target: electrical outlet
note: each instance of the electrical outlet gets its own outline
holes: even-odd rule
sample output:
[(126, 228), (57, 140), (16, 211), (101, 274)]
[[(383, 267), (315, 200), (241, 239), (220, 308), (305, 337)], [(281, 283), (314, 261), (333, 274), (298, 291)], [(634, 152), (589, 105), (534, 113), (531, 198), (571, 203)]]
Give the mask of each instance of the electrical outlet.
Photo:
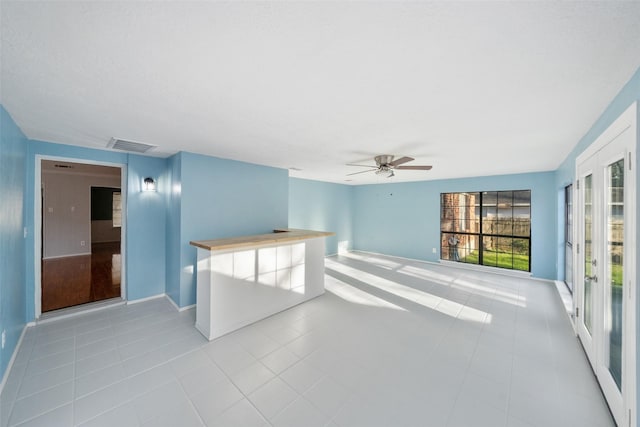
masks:
[(24, 238), (26, 239), (28, 235), (28, 231), (27, 227), (24, 227), (23, 231), (24, 233)]
[(48, 210), (49, 213), (53, 213), (53, 208), (51, 207), (49, 207)]
[(84, 241), (80, 241), (80, 245), (83, 246), (85, 246), (85, 241), (83, 240)]
[(6, 330), (3, 330), (1, 338), (1, 347), (3, 350), (6, 344)]
[(437, 252), (436, 248), (432, 248), (432, 253), (434, 254), (438, 253)]

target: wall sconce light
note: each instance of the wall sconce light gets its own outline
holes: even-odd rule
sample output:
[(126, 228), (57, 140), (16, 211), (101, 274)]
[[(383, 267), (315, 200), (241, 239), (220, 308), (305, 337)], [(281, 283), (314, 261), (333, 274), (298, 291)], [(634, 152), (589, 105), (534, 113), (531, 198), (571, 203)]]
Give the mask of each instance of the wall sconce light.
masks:
[(146, 177), (143, 182), (143, 191), (156, 191), (156, 183), (153, 178), (150, 177)]

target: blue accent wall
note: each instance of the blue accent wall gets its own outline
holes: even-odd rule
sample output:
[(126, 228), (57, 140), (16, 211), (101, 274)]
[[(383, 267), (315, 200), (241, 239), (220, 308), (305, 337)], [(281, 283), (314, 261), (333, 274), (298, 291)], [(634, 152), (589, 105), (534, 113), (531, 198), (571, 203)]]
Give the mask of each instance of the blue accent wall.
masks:
[[(179, 153), (168, 159), (164, 159), (37, 141), (28, 141), (27, 183), (25, 187), (26, 205), (26, 223), (30, 230), (26, 251), (26, 316), (26, 320), (34, 320), (35, 264), (39, 259), (34, 249), (33, 227), (35, 215), (35, 188), (34, 181), (37, 156), (59, 157), (79, 161), (94, 161), (122, 165), (127, 168), (127, 182), (123, 189), (127, 199), (125, 257), (127, 300), (134, 300), (165, 293), (180, 307), (195, 304), (195, 277), (193, 273), (197, 251), (188, 242), (196, 240), (271, 232), (273, 228), (286, 227), (288, 223), (288, 171), (280, 169), (188, 153)], [(142, 180), (148, 175), (157, 180), (157, 192), (141, 192)]]
[[(166, 174), (167, 160), (163, 158), (158, 158), (129, 154), (128, 159), (127, 187), (128, 189), (126, 223), (127, 228), (126, 251), (127, 260), (133, 260), (126, 263), (127, 291), (127, 300), (134, 300), (165, 293), (166, 283), (165, 267), (166, 253), (166, 219), (167, 213), (165, 201), (169, 189)], [(147, 176), (156, 180), (157, 191), (142, 191), (142, 183)]]
[[(557, 220), (559, 227), (556, 244), (558, 248), (558, 265), (563, 266), (565, 261), (564, 244), (564, 217), (565, 213), (564, 206), (565, 201), (564, 188), (575, 180), (575, 163), (578, 156), (583, 152), (635, 101), (640, 101), (640, 67), (607, 107), (598, 119), (576, 145), (569, 155), (564, 159), (556, 171), (555, 183), (559, 205)], [(564, 268), (559, 268), (558, 280), (564, 280)], [(636, 149), (636, 166), (640, 157)], [(640, 180), (640, 174), (636, 174)], [(640, 258), (640, 251), (637, 252)], [(640, 190), (640, 186), (635, 187)], [(636, 229), (640, 232), (640, 227)]]
[(352, 229), (353, 225), (353, 187), (345, 185), (294, 178), (289, 178), (289, 228), (295, 228), (335, 232), (337, 235), (326, 238), (326, 255), (338, 253), (339, 246), (343, 249), (351, 250), (353, 243)]
[[(275, 228), (288, 227), (288, 174), (287, 170), (206, 156), (185, 152), (179, 154), (180, 168), (180, 228), (179, 247), (180, 295), (177, 304), (182, 307), (195, 304), (195, 266), (197, 258), (196, 248), (190, 245), (190, 241), (256, 234), (269, 233)], [(168, 270), (174, 272), (175, 265)]]
[(556, 181), (563, 187), (572, 181), (575, 176), (575, 159), (599, 137), (634, 101), (640, 101), (640, 67), (607, 107), (598, 119), (576, 145), (569, 155), (562, 162), (556, 172)]
[[(165, 271), (166, 255), (162, 247), (166, 245), (165, 238), (166, 211), (164, 202), (166, 186), (159, 185), (157, 195), (141, 194), (141, 177), (160, 175), (166, 168), (166, 160), (115, 152), (40, 141), (29, 141), (27, 161), (27, 184), (25, 189), (26, 223), (29, 231), (26, 243), (26, 321), (35, 320), (34, 294), (35, 290), (35, 267), (40, 259), (34, 248), (35, 188), (34, 181), (37, 156), (59, 157), (79, 161), (93, 161), (121, 165), (127, 169), (127, 182), (121, 187), (127, 198), (125, 270), (127, 299), (134, 300), (164, 293), (164, 280), (161, 273)], [(156, 243), (159, 247), (152, 248)]]
[[(557, 213), (557, 223), (564, 227), (564, 197), (563, 190), (565, 186), (575, 180), (575, 163), (578, 156), (583, 152), (634, 102), (640, 103), (640, 67), (611, 102), (592, 126), (576, 145), (569, 155), (564, 159), (555, 173), (555, 187), (561, 203)], [(638, 131), (634, 164), (636, 169), (636, 217), (637, 215), (635, 246), (636, 244), (636, 266), (640, 266), (640, 213), (637, 208), (637, 204), (640, 200), (640, 174), (637, 168), (640, 163), (640, 133)], [(559, 228), (556, 244), (558, 248), (558, 265), (563, 266), (565, 261), (563, 228)], [(636, 297), (636, 355), (640, 355), (640, 298)], [(637, 407), (640, 407), (640, 381), (637, 377), (637, 388), (636, 393)], [(640, 375), (640, 358), (636, 356), (636, 374)], [(558, 276), (559, 280), (564, 280), (564, 270), (562, 266)], [(637, 289), (640, 275), (636, 270), (636, 281), (635, 288)], [(640, 108), (638, 108), (637, 123), (640, 127)], [(640, 416), (638, 422), (640, 427)]]
[[(416, 182), (366, 185), (354, 187), (354, 222), (353, 227), (354, 249), (381, 253), (415, 259), (438, 262), (440, 258), (440, 193), (449, 192), (508, 190), (531, 190), (532, 204), (532, 240), (531, 245), (532, 275), (539, 278), (555, 279), (557, 270), (555, 245), (557, 229), (556, 222), (556, 196), (553, 172), (523, 174)], [(436, 247), (436, 253), (431, 252)]]
[(27, 139), (6, 110), (0, 104), (0, 266), (0, 331), (6, 331), (6, 345), (0, 352), (0, 380), (4, 375), (25, 324), (25, 312), (26, 308), (25, 297), (25, 241), (23, 233), (24, 221), (24, 198), (26, 158), (27, 152)]
[(166, 195), (166, 200), (167, 206), (166, 213), (167, 217), (166, 226), (166, 240), (167, 244), (166, 249), (167, 258), (166, 267), (166, 293), (178, 306), (180, 302), (180, 267), (181, 263), (180, 259), (181, 255), (180, 237), (181, 223), (181, 158), (182, 154), (179, 153), (167, 159), (167, 169), (165, 174), (168, 187)]

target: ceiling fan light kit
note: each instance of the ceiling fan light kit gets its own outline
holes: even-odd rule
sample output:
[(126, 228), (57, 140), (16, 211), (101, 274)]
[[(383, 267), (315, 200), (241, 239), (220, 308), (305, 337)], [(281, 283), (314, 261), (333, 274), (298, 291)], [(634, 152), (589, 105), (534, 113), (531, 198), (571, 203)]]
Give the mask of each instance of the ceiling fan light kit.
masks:
[(393, 170), (394, 169), (383, 167), (385, 168), (380, 168), (375, 170), (375, 174), (378, 175), (382, 175), (387, 177), (391, 177), (395, 176)]
[(414, 160), (413, 158), (404, 156), (394, 160), (394, 155), (379, 155), (374, 157), (374, 160), (377, 166), (352, 164), (347, 164), (348, 166), (365, 167), (370, 168), (370, 170), (361, 171), (349, 174), (347, 176), (373, 171), (374, 171), (376, 175), (382, 175), (390, 178), (395, 176), (394, 170), (431, 170), (432, 166), (428, 165), (414, 166), (401, 166), (404, 164)]

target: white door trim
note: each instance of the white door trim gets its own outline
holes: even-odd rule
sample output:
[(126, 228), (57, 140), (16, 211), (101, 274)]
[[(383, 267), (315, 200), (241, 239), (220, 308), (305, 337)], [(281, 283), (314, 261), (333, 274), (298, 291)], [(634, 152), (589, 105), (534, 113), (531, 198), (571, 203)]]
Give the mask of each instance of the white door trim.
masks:
[[(596, 357), (594, 347), (597, 331), (594, 327), (593, 320), (594, 311), (596, 310), (593, 293), (593, 288), (591, 294), (591, 331), (585, 327), (585, 288), (584, 284), (585, 266), (585, 220), (584, 213), (586, 185), (586, 177), (591, 176), (591, 195), (592, 207), (591, 211), (592, 231), (592, 241), (600, 242), (598, 230), (592, 226), (598, 222), (599, 213), (593, 208), (593, 204), (597, 197), (596, 174), (592, 164), (586, 165), (584, 161), (576, 166), (576, 181), (579, 182), (576, 201), (577, 211), (575, 216), (576, 228), (576, 251), (574, 251), (574, 269), (576, 281), (574, 296), (574, 305), (578, 310), (575, 320), (576, 332), (582, 342), (583, 348), (594, 371), (598, 368), (595, 364)], [(592, 245), (592, 259), (597, 256)]]
[(34, 315), (37, 321), (40, 317), (42, 313), (41, 288), (42, 286), (41, 267), (42, 233), (42, 205), (41, 200), (42, 160), (48, 160), (80, 163), (94, 165), (116, 167), (120, 168), (121, 174), (122, 212), (123, 210), (121, 233), (121, 299), (126, 302), (126, 230), (127, 222), (126, 217), (127, 193), (127, 164), (121, 163), (105, 162), (76, 158), (35, 154), (34, 200), (34, 223), (33, 225), (34, 235)]
[[(622, 425), (637, 425), (636, 393), (637, 395), (636, 362), (637, 331), (636, 326), (637, 308), (636, 275), (636, 250), (637, 244), (636, 237), (637, 215), (636, 205), (637, 185), (635, 166), (638, 137), (637, 129), (638, 111), (637, 102), (634, 102), (582, 153), (576, 158), (575, 169), (575, 180), (581, 180), (580, 186), (585, 185), (580, 172), (580, 165), (596, 154), (610, 143), (627, 131), (631, 133), (632, 146), (624, 153), (626, 174), (625, 185), (625, 241), (634, 243), (625, 245), (624, 258), (628, 261), (624, 263), (624, 271), (627, 306), (623, 327), (624, 339), (627, 343), (622, 358), (623, 367), (622, 414), (623, 420), (616, 420)], [(580, 287), (584, 287), (583, 273), (579, 265), (585, 248), (581, 248), (581, 254), (574, 250), (574, 283)], [(579, 206), (584, 201), (580, 200), (574, 206), (575, 221), (574, 230), (580, 242), (584, 240), (582, 223), (584, 219)], [(579, 295), (585, 291), (581, 288), (580, 292), (574, 292), (574, 303), (576, 307), (580, 307), (581, 301)], [(594, 371), (598, 374), (598, 368), (594, 365)], [(595, 353), (599, 353), (600, 349), (595, 349)], [(576, 319), (576, 323), (581, 320)]]
[(636, 128), (637, 114), (637, 102), (634, 102), (588, 147), (576, 158), (576, 166), (584, 161), (600, 150), (630, 127)]

